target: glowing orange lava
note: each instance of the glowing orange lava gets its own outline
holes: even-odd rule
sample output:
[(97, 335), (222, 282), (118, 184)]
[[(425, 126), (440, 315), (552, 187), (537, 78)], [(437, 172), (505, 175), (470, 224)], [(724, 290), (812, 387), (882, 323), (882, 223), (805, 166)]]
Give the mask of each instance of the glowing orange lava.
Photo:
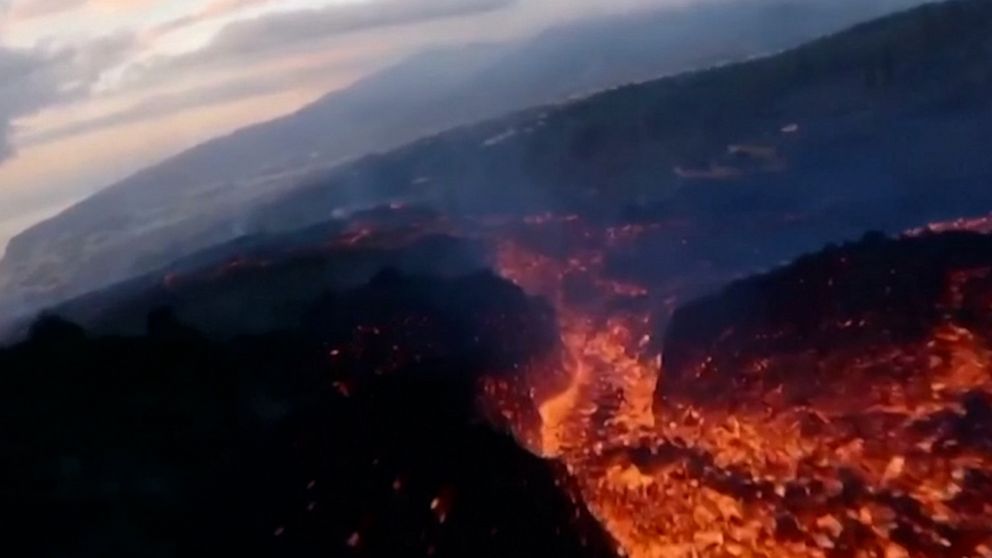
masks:
[[(677, 286), (640, 285), (611, 279), (606, 262), (611, 250), (623, 250), (643, 235), (664, 232), (660, 224), (596, 228), (573, 216), (546, 215), (476, 224), (472, 233), (494, 244), (494, 268), (529, 293), (547, 299), (556, 309), (561, 342), (557, 351), (520, 365), (516, 380), (486, 380), (482, 396), (529, 450), (564, 463), (588, 508), (617, 542), (619, 554), (639, 558), (696, 557), (829, 557), (992, 556), (992, 373), (990, 335), (957, 318), (976, 288), (987, 288), (985, 315), (992, 316), (992, 269), (960, 269), (948, 276), (938, 311), (944, 316), (922, 340), (904, 344), (842, 345), (823, 350), (760, 354), (728, 365), (711, 354), (676, 371), (663, 372), (652, 313), (671, 310), (683, 294)], [(837, 328), (870, 331), (870, 322), (837, 324)], [(984, 219), (960, 223), (966, 229), (985, 225)], [(344, 240), (358, 243), (371, 235), (361, 232)], [(758, 335), (773, 338), (781, 334), (771, 330)]]
[[(540, 363), (527, 377), (534, 387), (549, 377), (568, 377), (566, 387), (544, 397), (534, 397), (541, 419), (539, 436), (524, 432), (521, 437), (538, 441), (541, 455), (562, 460), (578, 484), (587, 506), (619, 544), (619, 553), (639, 558), (711, 556), (885, 556), (992, 556), (992, 503), (983, 499), (992, 484), (992, 453), (960, 439), (963, 421), (990, 420), (966, 415), (984, 410), (979, 401), (992, 401), (991, 349), (969, 328), (947, 319), (917, 346), (894, 346), (831, 357), (826, 363), (797, 354), (756, 360), (733, 374), (754, 379), (739, 385), (730, 380), (707, 394), (691, 385), (714, 375), (712, 359), (701, 359), (694, 373), (671, 386), (670, 394), (655, 404), (656, 384), (665, 381), (659, 355), (651, 353), (649, 289), (608, 280), (603, 269), (603, 252), (585, 247), (556, 258), (503, 238), (499, 243), (497, 269), (507, 278), (553, 302), (558, 312), (562, 350), (557, 360)], [(601, 234), (584, 229), (580, 236), (603, 251), (638, 234), (632, 229)], [(946, 306), (960, 306), (962, 285), (990, 270), (971, 270), (949, 279)], [(591, 286), (580, 300), (570, 299), (567, 286), (578, 274)], [(615, 310), (617, 299), (642, 300), (643, 311)], [(555, 222), (547, 216), (526, 223), (537, 228)]]

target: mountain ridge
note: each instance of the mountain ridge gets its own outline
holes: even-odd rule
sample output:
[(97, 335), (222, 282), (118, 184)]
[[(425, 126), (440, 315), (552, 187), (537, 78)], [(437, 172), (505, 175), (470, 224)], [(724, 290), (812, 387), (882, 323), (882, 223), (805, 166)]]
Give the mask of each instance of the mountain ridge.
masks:
[[(802, 163), (806, 172), (825, 172), (816, 168), (828, 151), (853, 140), (867, 144), (877, 138), (898, 143), (882, 125), (922, 128), (925, 119), (936, 120), (953, 135), (981, 134), (966, 118), (972, 110), (987, 118), (983, 94), (988, 91), (990, 67), (984, 54), (991, 48), (983, 30), (990, 17), (988, 6), (981, 2), (953, 2), (939, 6), (928, 6), (820, 40), (776, 56), (620, 88), (554, 108), (537, 109), (419, 141), (386, 155), (372, 156), (291, 194), (267, 214), (276, 215), (296, 198), (298, 209), (312, 210), (321, 219), (330, 202), (319, 197), (337, 187), (339, 196), (360, 198), (373, 187), (395, 196), (440, 194), (415, 190), (400, 182), (438, 174), (443, 179), (474, 187), (480, 197), (495, 190), (489, 172), (526, 181), (524, 187), (575, 187), (610, 180), (650, 194), (659, 189), (622, 176), (622, 172), (651, 173), (650, 179), (684, 191), (712, 189), (712, 182), (773, 183)], [(900, 149), (921, 148), (912, 137), (901, 144), (879, 146), (889, 168), (871, 168), (871, 158), (860, 157), (852, 171), (860, 181), (881, 177), (884, 189), (898, 188), (915, 163)], [(989, 169), (968, 152), (956, 154), (936, 150), (935, 154), (969, 164), (971, 172), (949, 172), (942, 180), (988, 176)], [(538, 177), (534, 167), (516, 175), (499, 169), (519, 167), (526, 157), (549, 162)], [(466, 170), (464, 162), (453, 170), (444, 167), (445, 160), (469, 161), (481, 168)], [(917, 45), (903, 48), (896, 61), (895, 46), (909, 37), (921, 39)], [(624, 202), (634, 198), (613, 191), (604, 194)], [(363, 173), (370, 175), (360, 186), (354, 176)], [(495, 146), (503, 141), (525, 145)], [(964, 78), (951, 75), (957, 70), (964, 70)], [(587, 179), (593, 171), (604, 176)], [(899, 120), (908, 114), (916, 121)], [(294, 214), (295, 224), (305, 214)], [(692, 203), (691, 195), (679, 202)]]
[[(184, 193), (150, 184), (140, 188), (117, 185), (65, 212), (53, 220), (24, 232), (11, 242), (0, 268), (0, 281), (7, 298), (31, 310), (155, 268), (198, 250), (254, 231), (252, 208), (264, 207), (280, 198), (282, 193), (321, 179), (335, 160), (309, 158), (309, 165), (298, 165), (290, 170), (235, 180), (219, 180), (197, 186), (196, 169), (166, 167), (169, 184), (189, 183)], [(700, 59), (698, 55), (685, 53), (648, 62), (675, 69), (688, 64), (709, 66), (749, 52), (759, 52), (758, 43), (773, 51), (789, 45), (796, 35), (788, 33), (769, 40), (768, 20), (781, 22), (796, 3), (776, 1), (748, 4), (735, 13), (751, 13), (751, 22), (729, 38), (714, 38), (713, 52)], [(817, 3), (819, 11), (834, 15), (827, 23), (807, 23), (808, 30), (797, 34), (810, 33), (834, 22), (854, 19), (852, 3), (834, 4), (829, 9)], [(680, 21), (706, 20), (700, 14), (711, 16), (716, 9), (712, 6), (698, 13), (687, 10)], [(162, 172), (163, 164), (139, 175), (133, 180), (151, 182)], [(530, 54), (524, 48), (503, 63), (512, 67)], [(908, 0), (896, 0), (884, 6), (899, 6), (915, 3)], [(750, 39), (752, 46), (740, 48), (745, 37)], [(443, 112), (449, 112), (451, 103), (442, 102)], [(252, 161), (250, 152), (236, 158)], [(652, 28), (649, 21), (643, 28), (641, 36)], [(207, 148), (202, 146), (188, 153), (196, 154)], [(542, 75), (535, 65), (524, 66)], [(249, 127), (247, 134), (266, 126)], [(682, 38), (695, 27), (680, 31)], [(416, 136), (432, 133), (422, 129)], [(208, 160), (199, 166), (213, 167)], [(449, 126), (436, 126), (435, 132)]]

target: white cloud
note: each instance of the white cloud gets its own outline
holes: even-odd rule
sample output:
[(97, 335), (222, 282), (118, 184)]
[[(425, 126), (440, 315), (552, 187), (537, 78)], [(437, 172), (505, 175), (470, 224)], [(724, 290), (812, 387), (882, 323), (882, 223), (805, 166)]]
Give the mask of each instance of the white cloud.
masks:
[[(131, 122), (222, 101), (231, 101), (296, 87), (308, 72), (339, 72), (345, 66), (351, 74), (361, 74), (364, 63), (366, 72), (382, 65), (384, 48), (370, 46), (367, 42), (356, 48), (339, 41), (332, 49), (341, 53), (343, 60), (309, 64), (300, 71), (277, 70), (276, 76), (263, 62), (321, 51), (331, 41), (356, 32), (365, 32), (496, 11), (516, 4), (518, 0), (381, 0), (377, 2), (334, 4), (310, 9), (269, 13), (248, 19), (237, 20), (222, 28), (213, 40), (195, 52), (179, 55), (159, 55), (137, 62), (148, 41), (160, 31), (121, 35), (90, 41), (84, 49), (67, 49), (58, 55), (63, 59), (58, 70), (47, 69), (42, 73), (50, 79), (43, 95), (36, 90), (22, 95), (33, 99), (30, 110), (0, 112), (0, 122), (7, 122), (8, 130), (0, 130), (0, 138), (9, 138), (11, 120), (52, 104), (91, 96), (95, 84), (101, 87), (93, 101), (110, 97), (135, 99), (107, 112), (94, 112), (17, 135), (22, 142), (37, 143)], [(215, 0), (202, 8), (164, 24), (164, 29), (173, 29), (205, 19), (264, 4), (272, 0)], [(100, 81), (100, 76), (114, 66), (113, 79)], [(0, 81), (5, 77), (0, 66)]]
[(18, 49), (0, 47), (0, 162), (13, 154), (10, 137), (15, 122), (48, 106), (86, 96), (103, 72), (125, 60), (134, 44), (132, 35), (118, 34), (99, 38), (77, 47)]
[(469, 15), (505, 8), (515, 4), (515, 0), (383, 0), (379, 2), (369, 2), (275, 14), (234, 23), (223, 29), (210, 46), (197, 55), (209, 57), (243, 57), (347, 33), (381, 27), (402, 25), (437, 19)]
[(42, 17), (79, 8), (86, 4), (88, 0), (16, 0), (11, 4), (10, 11), (10, 16), (15, 19), (24, 20)]

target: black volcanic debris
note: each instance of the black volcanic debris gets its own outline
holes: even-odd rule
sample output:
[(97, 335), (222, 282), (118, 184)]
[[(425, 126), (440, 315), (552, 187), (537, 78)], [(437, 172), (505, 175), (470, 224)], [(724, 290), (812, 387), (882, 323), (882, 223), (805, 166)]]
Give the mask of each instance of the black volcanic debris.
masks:
[[(807, 453), (783, 441), (766, 454), (785, 448), (802, 457), (798, 468), (776, 492), (776, 484), (740, 468), (716, 466), (711, 448), (686, 458), (701, 463), (701, 481), (712, 487), (765, 501), (776, 515), (776, 539), (796, 542), (809, 535), (808, 520), (825, 517), (852, 518), (859, 510), (885, 508), (894, 519), (886, 537), (900, 548), (900, 556), (964, 556), (982, 552), (990, 532), (987, 503), (992, 496), (986, 465), (992, 449), (989, 347), (992, 343), (992, 236), (959, 232), (892, 239), (872, 233), (859, 242), (827, 248), (771, 273), (739, 281), (719, 293), (681, 307), (672, 318), (665, 339), (664, 375), (655, 391), (655, 411), (682, 415), (681, 409), (732, 417), (741, 432), (764, 427), (798, 434), (807, 447), (824, 447), (822, 453)], [(845, 518), (827, 556), (852, 556), (871, 547), (878, 532)], [(932, 513), (930, 495), (915, 488), (945, 474), (960, 486), (938, 497), (950, 514)], [(846, 460), (845, 451), (857, 447), (857, 459)]]
[[(255, 243), (235, 243), (128, 283), (71, 301), (56, 308), (56, 312), (103, 334), (140, 334), (144, 328), (146, 314), (155, 307), (169, 306), (184, 323), (189, 323), (208, 336), (221, 339), (291, 328), (299, 324), (312, 301), (330, 291), (342, 291), (363, 285), (386, 266), (407, 273), (447, 277), (464, 275), (483, 268), (481, 248), (472, 242), (442, 234), (434, 234), (412, 239), (404, 238), (399, 246), (365, 247), (328, 245), (328, 239), (345, 233), (339, 227), (304, 230), (275, 240), (269, 239)], [(396, 237), (408, 233), (404, 219), (416, 210), (388, 211), (390, 229)], [(383, 216), (363, 214), (354, 217), (350, 223), (360, 231), (383, 225)]]
[[(982, 149), (992, 142), (992, 1), (950, 0), (871, 23), (775, 56), (612, 90), (589, 98), (436, 135), (392, 151), (309, 174), (310, 182), (239, 215), (173, 239), (185, 257), (164, 269), (63, 304), (23, 329), (22, 341), (0, 350), (0, 502), (4, 551), (17, 558), (135, 556), (593, 558), (616, 556), (616, 546), (577, 497), (570, 473), (529, 453), (479, 404), (480, 385), (494, 379), (522, 390), (535, 388), (518, 380), (544, 357), (566, 357), (554, 307), (488, 270), (516, 240), (553, 262), (562, 313), (579, 313), (566, 326), (626, 328), (604, 313), (643, 315), (653, 331), (628, 343), (665, 359), (654, 396), (656, 418), (669, 413), (696, 436), (735, 431), (698, 418), (707, 414), (752, 428), (786, 417), (801, 439), (862, 440), (870, 456), (901, 448), (894, 469), (922, 467), (948, 456), (992, 455), (992, 399), (980, 388), (992, 343), (992, 236), (958, 232), (891, 238), (886, 233), (992, 208), (992, 161)], [(824, 556), (850, 556), (871, 533), (848, 513), (876, 503), (897, 512), (891, 539), (914, 555), (966, 555), (982, 527), (992, 480), (982, 467), (955, 471), (961, 490), (947, 504), (971, 522), (956, 531), (921, 512), (920, 499), (884, 485), (869, 486), (846, 466), (828, 471), (840, 490), (827, 489), (811, 461), (797, 464), (808, 484), (775, 485), (684, 437), (616, 452), (644, 472), (686, 463), (672, 479), (775, 508), (775, 538), (800, 542), (827, 512), (841, 529)], [(133, 270), (115, 250), (101, 248), (97, 257), (73, 249), (68, 284), (35, 291), (31, 264), (11, 277), (31, 308)], [(834, 245), (691, 303), (685, 300), (727, 280), (867, 230), (881, 230), (844, 245)], [(603, 390), (611, 400), (575, 408), (603, 424), (625, 403), (623, 387), (576, 380), (574, 393)], [(142, 271), (164, 265), (159, 238), (134, 239)], [(530, 393), (508, 421), (539, 423)], [(935, 371), (966, 374), (959, 392), (931, 380)], [(609, 344), (601, 364), (626, 373)], [(505, 274), (544, 271), (526, 258)], [(231, 227), (247, 235), (197, 254), (195, 248), (232, 238)], [(34, 254), (22, 238), (10, 253), (21, 260)], [(922, 540), (924, 530), (945, 537), (950, 546)], [(550, 374), (583, 368), (583, 362), (565, 362)], [(944, 396), (924, 413), (910, 405)], [(774, 428), (757, 436), (778, 440)]]
[(447, 281), (405, 277), (395, 270), (383, 270), (366, 287), (343, 296), (331, 296), (318, 301), (306, 318), (305, 327), (308, 331), (320, 332), (342, 342), (343, 351), (351, 353), (379, 371), (437, 360), (456, 358), (469, 370), (488, 369), (493, 372), (509, 369), (535, 355), (550, 350), (557, 340), (555, 318), (551, 308), (542, 301), (529, 299), (519, 288), (487, 272)]
[[(481, 381), (495, 378), (514, 382), (528, 363), (559, 350), (558, 317), (547, 302), (490, 272), (443, 262), (468, 247), (450, 236), (425, 236), (388, 250), (390, 238), (377, 238), (376, 249), (356, 247), (349, 240), (369, 235), (361, 229), (337, 238), (327, 252), (272, 258), (265, 263), (211, 269), (162, 286), (171, 298), (145, 295), (116, 301), (108, 310), (118, 316), (144, 316), (142, 335), (109, 336), (50, 315), (34, 323), (25, 341), (0, 351), (0, 458), (0, 500), (10, 513), (10, 544), (22, 556), (196, 555), (421, 557), (615, 556), (615, 545), (578, 499), (569, 474), (527, 452), (476, 403)], [(907, 394), (929, 388), (924, 368), (945, 349), (920, 349), (942, 322), (967, 326), (988, 346), (992, 337), (992, 237), (965, 232), (892, 239), (873, 232), (858, 242), (827, 248), (773, 272), (734, 283), (720, 293), (680, 307), (668, 323), (655, 412), (686, 402), (708, 409), (755, 405), (798, 413), (804, 437), (825, 431), (881, 444), (894, 417), (853, 413), (829, 424), (802, 410), (831, 397), (855, 408), (887, 378), (905, 386)], [(716, 491), (783, 506), (776, 536), (784, 540), (804, 536), (796, 517), (800, 504), (820, 514), (882, 502), (908, 521), (893, 539), (910, 549), (935, 554), (911, 527), (938, 528), (919, 511), (919, 502), (892, 491), (873, 492), (839, 468), (844, 491), (830, 496), (813, 485), (807, 498), (717, 463), (713, 455), (676, 440), (633, 454), (638, 467), (685, 461), (688, 473)], [(932, 439), (931, 456), (992, 451), (988, 426), (992, 405), (986, 392), (956, 393), (955, 406), (899, 422), (906, 440)], [(293, 274), (322, 258), (331, 266), (369, 260), (353, 280), (293, 290), (284, 285), (307, 283)], [(981, 498), (991, 486), (983, 471), (975, 468), (960, 479), (968, 491), (953, 501), (953, 508), (981, 519)], [(203, 333), (201, 325), (257, 320), (258, 334)], [(564, 293), (578, 306), (591, 291), (580, 275), (563, 278)], [(263, 300), (294, 300), (294, 312), (273, 317), (256, 306)], [(634, 243), (623, 257), (650, 256), (653, 244)], [(967, 530), (946, 533), (954, 548), (968, 548)], [(181, 314), (167, 302), (184, 301), (177, 309), (210, 308), (205, 313)], [(858, 549), (858, 532), (852, 527), (842, 545)], [(571, 239), (545, 233), (548, 248)], [(437, 275), (409, 272), (434, 265)], [(234, 303), (209, 306), (225, 296)], [(101, 317), (99, 303), (88, 310)], [(525, 425), (540, 417), (519, 417)]]
[(212, 340), (180, 322), (167, 307), (150, 311), (144, 336), (100, 337), (53, 316), (35, 323), (26, 341), (0, 351), (0, 405), (4, 435), (0, 443), (0, 501), (5, 509), (5, 547), (17, 556), (187, 556), (192, 555), (445, 557), (612, 556), (614, 546), (566, 489), (562, 471), (521, 449), (512, 438), (481, 420), (474, 407), (475, 386), (484, 373), (499, 373), (512, 363), (549, 349), (555, 335), (550, 309), (488, 273), (438, 280), (386, 270), (358, 289), (327, 294), (309, 305), (299, 326), (225, 341)]
[[(676, 311), (665, 335), (665, 390), (686, 389), (697, 397), (724, 392), (746, 377), (730, 378), (763, 359), (792, 355), (795, 374), (809, 366), (828, 376), (830, 367), (838, 364), (832, 354), (864, 355), (882, 353), (889, 347), (921, 342), (942, 322), (953, 321), (970, 327), (992, 338), (992, 330), (988, 327), (992, 306), (989, 302), (992, 284), (982, 270), (992, 269), (992, 237), (969, 233), (953, 233), (892, 240), (878, 233), (868, 233), (860, 242), (830, 247), (770, 273), (731, 284), (721, 292), (683, 306)], [(946, 300), (955, 271), (966, 273), (966, 281), (955, 291), (960, 300)], [(711, 375), (698, 376), (696, 367), (703, 363)], [(973, 276), (967, 276), (969, 270), (979, 271)]]

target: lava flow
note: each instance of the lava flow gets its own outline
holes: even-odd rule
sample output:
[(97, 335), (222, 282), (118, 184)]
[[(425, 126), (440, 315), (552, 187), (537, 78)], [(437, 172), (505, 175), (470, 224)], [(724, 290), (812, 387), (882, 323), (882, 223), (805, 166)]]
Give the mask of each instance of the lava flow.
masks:
[[(615, 279), (607, 260), (613, 251), (631, 250), (642, 235), (663, 233), (664, 226), (595, 227), (575, 217), (546, 215), (510, 223), (478, 225), (476, 234), (492, 244), (497, 273), (555, 306), (561, 342), (557, 351), (517, 365), (521, 373), (483, 384), (484, 397), (530, 451), (564, 463), (588, 508), (617, 542), (619, 554), (640, 558), (707, 556), (885, 557), (934, 556), (992, 556), (992, 266), (987, 236), (958, 240), (980, 244), (977, 261), (950, 261), (930, 234), (900, 242), (901, 263), (881, 270), (876, 246), (851, 248), (855, 255), (822, 255), (827, 264), (807, 274), (774, 276), (749, 296), (756, 309), (722, 321), (719, 313), (740, 301), (716, 298), (700, 307), (695, 325), (666, 333), (664, 366), (658, 336), (677, 302), (697, 294), (682, 287), (692, 276), (643, 282)], [(932, 255), (933, 269), (922, 267)]]
[[(636, 503), (625, 495), (630, 490), (639, 490), (640, 475), (632, 475), (622, 463), (612, 464), (610, 456), (635, 445), (652, 431), (655, 421), (652, 411), (653, 396), (660, 369), (660, 355), (649, 355), (651, 315), (646, 311), (648, 292), (639, 286), (606, 280), (603, 276), (603, 252), (597, 241), (609, 241), (617, 236), (608, 233), (602, 236), (587, 230), (577, 236), (588, 245), (565, 255), (563, 261), (528, 249), (519, 241), (502, 241), (497, 250), (497, 267), (502, 274), (530, 292), (548, 297), (557, 309), (562, 344), (557, 358), (535, 362), (528, 376), (533, 385), (541, 385), (548, 378), (567, 377), (567, 385), (557, 393), (544, 398), (535, 397), (541, 420), (537, 451), (546, 457), (562, 459), (576, 481), (589, 509), (619, 542), (623, 551), (637, 556), (639, 545), (622, 510), (615, 509), (618, 503)], [(608, 311), (618, 300), (637, 303), (641, 310), (624, 309)], [(578, 282), (584, 283), (580, 298), (568, 292)], [(566, 219), (557, 225), (579, 228), (582, 224)], [(525, 433), (522, 439), (534, 439)]]
[[(502, 274), (529, 291), (547, 297), (557, 308), (562, 339), (561, 358), (530, 374), (537, 381), (566, 374), (568, 386), (549, 397), (536, 399), (542, 419), (540, 452), (562, 460), (579, 485), (587, 506), (618, 542), (620, 553), (638, 557), (714, 556), (991, 556), (992, 552), (988, 431), (992, 385), (988, 331), (960, 323), (959, 316), (990, 309), (965, 303), (963, 293), (989, 292), (989, 268), (954, 271), (946, 276), (939, 305), (940, 316), (924, 336), (877, 345), (845, 343), (839, 333), (834, 347), (819, 347), (819, 355), (794, 351), (760, 354), (717, 372), (714, 354), (679, 363), (678, 377), (667, 378), (653, 349), (650, 310), (672, 291), (654, 295), (646, 288), (607, 280), (602, 253), (627, 237), (582, 231), (582, 246), (558, 259), (506, 240), (499, 244), (498, 266)], [(843, 320), (836, 329), (872, 332), (870, 319)], [(781, 331), (755, 331), (754, 338), (787, 334)], [(576, 296), (569, 296), (577, 282), (585, 285)], [(738, 355), (740, 345), (725, 352)]]

